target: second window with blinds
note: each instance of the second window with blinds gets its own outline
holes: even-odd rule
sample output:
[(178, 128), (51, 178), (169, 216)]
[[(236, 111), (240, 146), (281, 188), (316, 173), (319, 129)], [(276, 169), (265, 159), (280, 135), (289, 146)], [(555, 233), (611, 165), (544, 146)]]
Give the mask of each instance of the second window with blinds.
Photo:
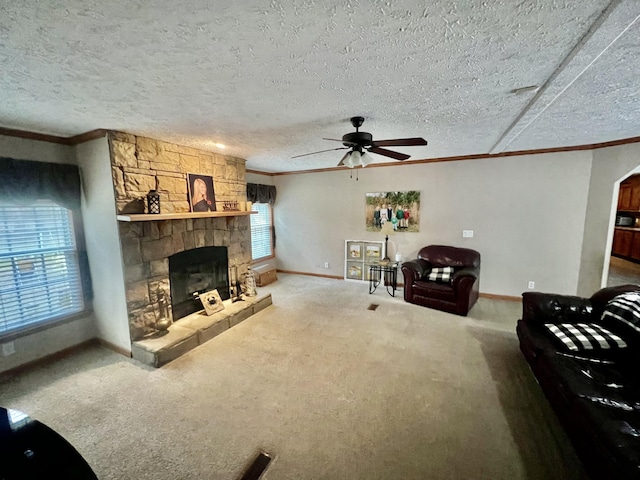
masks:
[(272, 257), (273, 255), (273, 244), (272, 231), (273, 219), (271, 206), (267, 203), (253, 203), (252, 210), (259, 213), (250, 215), (251, 223), (252, 261), (257, 261)]

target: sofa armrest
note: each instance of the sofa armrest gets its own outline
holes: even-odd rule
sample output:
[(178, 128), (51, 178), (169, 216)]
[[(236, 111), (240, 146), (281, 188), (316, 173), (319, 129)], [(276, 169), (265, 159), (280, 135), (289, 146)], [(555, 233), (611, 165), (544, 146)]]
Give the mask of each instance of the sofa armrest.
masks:
[(404, 278), (405, 283), (412, 283), (423, 278), (429, 271), (429, 264), (424, 260), (420, 259), (416, 259), (411, 261), (405, 262), (402, 264), (401, 268)]
[(522, 302), (523, 307), (522, 320), (526, 322), (537, 323), (568, 323), (591, 322), (595, 320), (593, 313), (592, 305), (590, 300), (582, 297), (536, 292), (526, 292), (522, 294), (523, 299)]

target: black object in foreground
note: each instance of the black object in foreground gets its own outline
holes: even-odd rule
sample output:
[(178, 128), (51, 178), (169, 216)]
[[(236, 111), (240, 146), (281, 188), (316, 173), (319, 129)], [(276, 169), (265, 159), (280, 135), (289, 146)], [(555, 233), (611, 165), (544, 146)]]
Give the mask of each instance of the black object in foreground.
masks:
[(51, 479), (56, 478), (68, 480), (98, 480), (91, 468), (75, 448), (54, 430), (18, 411), (5, 409), (0, 407), (0, 479), (7, 480), (32, 479)]
[(245, 473), (241, 478), (241, 480), (258, 480), (262, 475), (269, 465), (272, 460), (271, 455), (265, 452), (260, 452)]

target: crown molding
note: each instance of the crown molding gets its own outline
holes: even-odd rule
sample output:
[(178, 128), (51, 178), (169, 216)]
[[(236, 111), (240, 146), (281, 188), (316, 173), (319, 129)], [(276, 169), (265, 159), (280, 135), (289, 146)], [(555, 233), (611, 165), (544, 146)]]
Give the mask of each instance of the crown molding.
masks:
[[(578, 151), (593, 150), (623, 145), (627, 144), (640, 143), (640, 136), (611, 141), (591, 144), (561, 147), (503, 152), (495, 154), (475, 154), (460, 156), (443, 157), (427, 159), (410, 160), (397, 162), (390, 162), (370, 164), (365, 168), (391, 167), (442, 162), (472, 160), (497, 158), (530, 155), (554, 153)], [(298, 174), (318, 173), (334, 171), (350, 170), (345, 166), (334, 167), (283, 172), (266, 172), (250, 169), (245, 170), (249, 173), (271, 176), (293, 175)], [(361, 165), (354, 168), (364, 168)]]
[(42, 141), (52, 143), (71, 146), (77, 145), (85, 142), (106, 136), (108, 131), (105, 129), (98, 129), (90, 131), (77, 135), (69, 137), (64, 137), (14, 129), (0, 127), (0, 135), (21, 138), (38, 141)]
[[(605, 142), (572, 146), (504, 152), (493, 154), (475, 154), (460, 156), (442, 157), (426, 159), (410, 160), (399, 162), (390, 162), (371, 164), (366, 168), (392, 167), (442, 162), (484, 159), (554, 153), (591, 150), (636, 143), (640, 143), (640, 136)], [(97, 129), (69, 137), (63, 137), (0, 127), (0, 135), (74, 146), (92, 140), (106, 136), (110, 130), (104, 129)], [(276, 176), (315, 173), (349, 170), (346, 166), (324, 168), (282, 172), (268, 172), (251, 169), (246, 169), (247, 173), (269, 176)], [(360, 166), (358, 168), (365, 168)]]

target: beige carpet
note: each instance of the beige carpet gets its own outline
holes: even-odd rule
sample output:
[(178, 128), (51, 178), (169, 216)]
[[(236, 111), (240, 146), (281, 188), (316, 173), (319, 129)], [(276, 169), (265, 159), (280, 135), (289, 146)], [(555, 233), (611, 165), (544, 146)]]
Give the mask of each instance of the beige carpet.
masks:
[[(480, 299), (467, 319), (405, 303), (400, 296), (392, 298), (384, 290), (368, 295), (367, 284), (282, 274), (278, 282), (259, 290), (272, 292), (274, 305), (161, 369), (153, 369), (99, 347), (92, 347), (70, 357), (0, 381), (0, 405), (24, 411), (62, 433), (83, 455), (101, 479), (237, 479), (260, 448), (276, 455), (263, 479), (585, 479), (583, 470), (520, 353), (514, 329), (520, 313), (520, 303)], [(371, 302), (381, 306), (375, 311), (366, 310)]]

